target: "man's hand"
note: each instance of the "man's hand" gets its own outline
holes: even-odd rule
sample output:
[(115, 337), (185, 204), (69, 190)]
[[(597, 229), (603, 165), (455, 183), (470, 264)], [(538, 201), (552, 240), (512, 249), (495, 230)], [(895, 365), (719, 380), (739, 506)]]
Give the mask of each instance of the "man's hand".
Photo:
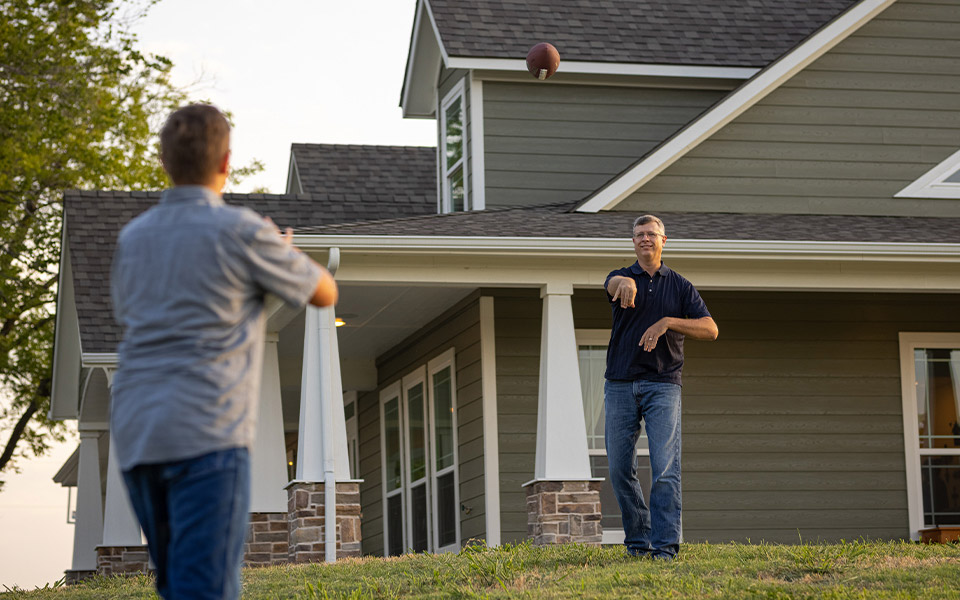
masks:
[(631, 277), (618, 276), (611, 279), (608, 285), (608, 291), (611, 295), (614, 301), (619, 300), (622, 309), (631, 308), (635, 307), (635, 298), (637, 294), (637, 289), (635, 281)]
[(646, 330), (639, 345), (642, 346), (644, 351), (651, 352), (656, 346), (660, 337), (668, 330), (668, 323), (666, 317), (659, 320)]

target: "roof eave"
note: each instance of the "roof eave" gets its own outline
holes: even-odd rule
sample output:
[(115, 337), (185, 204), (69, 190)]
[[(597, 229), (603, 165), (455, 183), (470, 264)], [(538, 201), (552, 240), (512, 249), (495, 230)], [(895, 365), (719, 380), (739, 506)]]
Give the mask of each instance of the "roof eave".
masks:
[(77, 419), (79, 402), (79, 385), (82, 349), (69, 249), (66, 216), (64, 216), (61, 237), (61, 250), (58, 280), (53, 356), (51, 399), (47, 417), (51, 420)]
[(667, 140), (646, 157), (607, 183), (584, 201), (576, 211), (593, 213), (611, 209), (668, 167), (774, 90), (893, 4), (897, 0), (861, 0), (786, 54), (763, 69), (750, 80), (715, 106), (701, 115), (682, 130)]
[(437, 76), (441, 64), (445, 64), (448, 59), (427, 0), (418, 0), (414, 20), (401, 95), (400, 104), (404, 118), (434, 118), (436, 111), (436, 98)]

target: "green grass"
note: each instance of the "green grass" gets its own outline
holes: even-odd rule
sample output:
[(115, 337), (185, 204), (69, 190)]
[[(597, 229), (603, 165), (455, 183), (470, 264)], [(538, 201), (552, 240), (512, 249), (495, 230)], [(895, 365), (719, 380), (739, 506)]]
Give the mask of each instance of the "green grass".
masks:
[[(764, 544), (685, 544), (678, 559), (670, 563), (626, 557), (621, 548), (600, 548), (574, 545), (534, 548), (527, 544), (491, 549), (473, 546), (457, 554), (351, 559), (333, 565), (315, 564), (244, 570), (244, 599), (275, 599), (298, 598), (308, 600), (378, 598), (502, 598), (613, 599), (617, 598), (768, 599), (960, 599), (960, 546), (858, 541), (835, 544), (805, 544), (793, 546)], [(97, 578), (75, 586), (30, 591), (12, 590), (0, 594), (1, 600), (77, 600), (115, 598), (155, 598), (150, 577)]]

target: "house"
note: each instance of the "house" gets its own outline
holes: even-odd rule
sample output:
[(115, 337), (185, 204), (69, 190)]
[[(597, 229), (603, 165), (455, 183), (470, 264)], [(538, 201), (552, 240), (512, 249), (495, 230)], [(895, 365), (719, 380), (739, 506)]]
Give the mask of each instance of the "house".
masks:
[[(342, 298), (334, 311), (289, 312), (270, 304), (260, 434), (256, 446), (250, 564), (323, 559), (323, 534), (309, 519), (323, 513), (323, 480), (335, 481), (340, 555), (455, 550), (474, 540), (615, 543), (622, 538), (616, 504), (604, 482), (601, 379), (611, 317), (601, 286), (608, 271), (634, 261), (628, 231), (635, 215), (655, 212), (667, 225), (665, 262), (695, 282), (721, 329), (718, 342), (687, 344), (683, 403), (685, 540), (914, 539), (927, 527), (957, 524), (960, 511), (960, 140), (960, 3), (887, 0), (600, 2), (588, 9), (566, 0), (524, 9), (505, 3), (419, 0), (401, 97), (405, 117), (437, 119), (439, 151), (293, 145), (287, 196), (228, 196), (295, 228), (295, 244), (336, 269)], [(106, 411), (117, 336), (104, 283), (115, 231), (158, 196), (116, 192), (67, 193), (51, 417), (80, 420), (81, 445), (60, 480), (79, 485), (75, 571), (100, 570), (129, 569), (143, 553), (109, 457)], [(561, 71), (544, 83), (529, 78), (522, 59), (530, 44), (550, 39), (562, 53)], [(321, 467), (325, 456), (337, 464), (332, 476)]]

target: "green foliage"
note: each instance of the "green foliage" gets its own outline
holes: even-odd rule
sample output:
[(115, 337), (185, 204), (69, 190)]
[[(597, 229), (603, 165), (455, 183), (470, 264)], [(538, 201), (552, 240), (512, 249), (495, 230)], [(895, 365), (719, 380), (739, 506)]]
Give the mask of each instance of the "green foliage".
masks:
[[(44, 453), (52, 442), (64, 440), (65, 426), (48, 420), (55, 297), (59, 261), (63, 190), (76, 189), (155, 190), (168, 185), (159, 162), (156, 132), (171, 109), (187, 102), (187, 94), (170, 83), (171, 62), (167, 58), (141, 53), (130, 27), (157, 0), (0, 0), (0, 151), (0, 335), (0, 471), (16, 468), (16, 459)], [(235, 171), (238, 176), (249, 175), (263, 169), (256, 161)]]

